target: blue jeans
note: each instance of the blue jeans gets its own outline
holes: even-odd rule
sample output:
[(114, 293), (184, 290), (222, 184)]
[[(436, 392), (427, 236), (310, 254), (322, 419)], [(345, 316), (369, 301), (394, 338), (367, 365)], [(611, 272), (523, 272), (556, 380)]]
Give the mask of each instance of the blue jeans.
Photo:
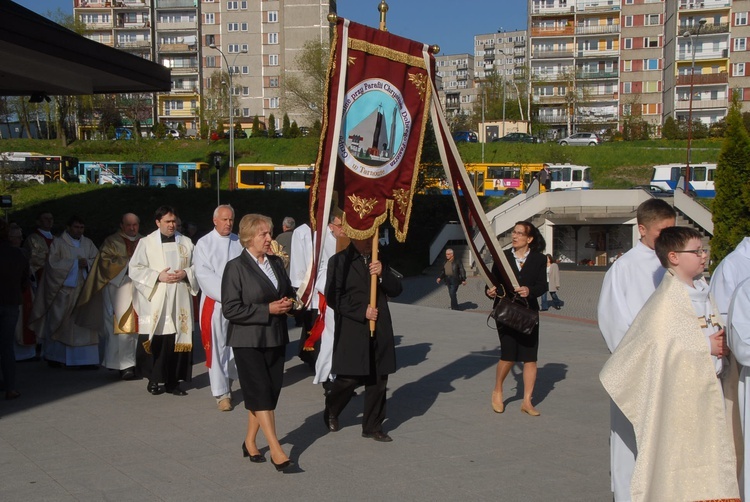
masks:
[[(556, 292), (548, 292), (552, 299), (552, 307), (558, 309), (564, 305), (563, 301), (559, 299)], [(547, 296), (547, 292), (545, 292), (541, 300), (541, 310), (548, 310), (549, 306), (549, 302)]]
[(15, 365), (14, 342), (14, 337), (17, 323), (19, 316), (19, 305), (0, 305), (0, 364), (5, 385), (5, 392), (16, 390), (15, 385), (15, 378), (16, 370)]

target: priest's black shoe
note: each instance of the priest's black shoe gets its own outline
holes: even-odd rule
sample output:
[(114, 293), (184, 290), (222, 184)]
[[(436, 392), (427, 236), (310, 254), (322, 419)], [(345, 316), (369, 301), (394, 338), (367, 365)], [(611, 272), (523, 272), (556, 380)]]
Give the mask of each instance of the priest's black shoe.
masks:
[(340, 430), (339, 422), (337, 417), (331, 417), (329, 412), (328, 407), (326, 407), (323, 416), (324, 422), (328, 430), (332, 432), (336, 432)]
[(152, 383), (150, 382), (147, 386), (147, 391), (153, 395), (159, 395), (164, 393), (165, 391), (163, 387), (161, 387), (156, 383)]
[(363, 432), (361, 437), (372, 439), (379, 442), (391, 442), (392, 438), (386, 433), (382, 431), (376, 431), (378, 432), (368, 433)]
[(171, 389), (167, 389), (167, 393), (168, 392), (176, 396), (186, 396), (187, 392), (182, 389), (178, 384), (177, 386)]
[(124, 370), (120, 370), (120, 376), (122, 380), (126, 380), (127, 381), (136, 379), (136, 374), (135, 376), (134, 368), (128, 368)]

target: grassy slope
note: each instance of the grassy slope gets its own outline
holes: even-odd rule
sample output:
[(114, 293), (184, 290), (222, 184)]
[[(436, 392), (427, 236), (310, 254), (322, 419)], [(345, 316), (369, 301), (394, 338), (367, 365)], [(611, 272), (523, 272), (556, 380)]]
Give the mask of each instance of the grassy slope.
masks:
[[(41, 186), (11, 189), (0, 186), (0, 192), (12, 194), (14, 206), (9, 219), (19, 222), (27, 232), (33, 229), (35, 215), (42, 210), (51, 210), (57, 219), (56, 229), (61, 230), (67, 218), (74, 214), (80, 214), (87, 222), (87, 235), (97, 243), (114, 231), (122, 213), (132, 211), (141, 216), (143, 233), (152, 231), (155, 227), (151, 215), (160, 204), (170, 204), (176, 207), (184, 222), (195, 222), (202, 232), (211, 229), (211, 215), (217, 200), (215, 190), (186, 191), (174, 189), (53, 184)], [(485, 144), (485, 162), (568, 162), (592, 166), (595, 185), (600, 188), (624, 187), (648, 182), (651, 165), (685, 161), (685, 142), (662, 142), (607, 143), (599, 147), (561, 147), (555, 144), (530, 145), (524, 144)], [(107, 141), (75, 142), (64, 150), (53, 141), (27, 140), (0, 140), (0, 151), (35, 151), (44, 153), (73, 155), (85, 160), (173, 161), (207, 161), (211, 151), (228, 152), (228, 140), (211, 144), (201, 141), (182, 140), (150, 141)], [(407, 243), (391, 246), (392, 262), (395, 268), (409, 275), (419, 273), (427, 264), (427, 246), (444, 222), (457, 219), (451, 198), (436, 196), (416, 196), (414, 202)], [(306, 164), (314, 162), (318, 146), (317, 138), (302, 138), (294, 140), (251, 138), (236, 140), (236, 162), (264, 162), (284, 164)], [(221, 193), (222, 203), (231, 202), (239, 216), (252, 212), (259, 212), (272, 217), (278, 230), (283, 217), (289, 215), (300, 221), (307, 221), (307, 194), (236, 191)], [(693, 162), (716, 161), (721, 143), (697, 140), (693, 145)], [(465, 162), (481, 162), (481, 145), (463, 143), (458, 147)], [(487, 208), (496, 205), (498, 198), (484, 201)], [(226, 186), (226, 172), (221, 186)]]

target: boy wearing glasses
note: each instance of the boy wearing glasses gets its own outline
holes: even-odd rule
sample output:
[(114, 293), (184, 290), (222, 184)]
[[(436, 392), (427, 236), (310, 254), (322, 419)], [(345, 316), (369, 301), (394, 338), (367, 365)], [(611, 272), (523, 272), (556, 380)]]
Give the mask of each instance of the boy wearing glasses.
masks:
[(631, 500), (739, 500), (735, 452), (731, 428), (728, 422), (721, 379), (728, 350), (723, 328), (719, 324), (719, 316), (709, 295), (708, 286), (701, 276), (706, 262), (706, 252), (701, 247), (701, 234), (692, 228), (673, 227), (664, 229), (655, 241), (656, 254), (667, 272), (654, 294), (649, 298), (600, 374), (600, 380), (613, 400), (634, 427), (638, 454), (630, 487)]

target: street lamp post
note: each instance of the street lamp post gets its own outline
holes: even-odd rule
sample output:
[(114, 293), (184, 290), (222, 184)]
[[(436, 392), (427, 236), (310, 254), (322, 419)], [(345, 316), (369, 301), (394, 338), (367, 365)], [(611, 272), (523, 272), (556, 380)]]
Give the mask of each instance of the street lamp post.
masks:
[[(229, 78), (229, 124), (230, 128), (229, 141), (229, 166), (228, 166), (230, 181), (230, 189), (234, 185), (233, 181), (234, 171), (234, 139), (235, 134), (233, 116), (234, 118), (234, 113), (232, 101), (232, 96), (234, 91), (233, 82), (233, 72), (223, 51), (214, 44), (209, 44), (209, 47), (218, 51), (221, 55), (227, 67)], [(235, 57), (233, 61), (233, 66), (238, 55), (248, 53), (247, 49), (242, 49)]]
[[(505, 61), (503, 61), (502, 72), (502, 97), (503, 101), (502, 106), (502, 136), (504, 137), (506, 134), (505, 126), (506, 112), (506, 99), (505, 88), (506, 84), (505, 77)], [(498, 52), (505, 57), (506, 55), (502, 49), (498, 49)]]
[[(691, 60), (691, 72), (689, 92), (688, 130), (687, 139), (687, 157), (684, 184), (684, 190), (686, 194), (690, 194), (691, 162), (691, 154), (692, 132), (693, 123), (692, 116), (693, 97), (694, 87), (695, 61), (695, 46), (693, 36), (689, 30), (683, 34), (683, 38), (689, 38), (690, 42), (692, 55)], [(700, 19), (698, 25), (696, 32), (696, 39), (699, 34), (701, 29), (706, 23), (706, 19)]]

